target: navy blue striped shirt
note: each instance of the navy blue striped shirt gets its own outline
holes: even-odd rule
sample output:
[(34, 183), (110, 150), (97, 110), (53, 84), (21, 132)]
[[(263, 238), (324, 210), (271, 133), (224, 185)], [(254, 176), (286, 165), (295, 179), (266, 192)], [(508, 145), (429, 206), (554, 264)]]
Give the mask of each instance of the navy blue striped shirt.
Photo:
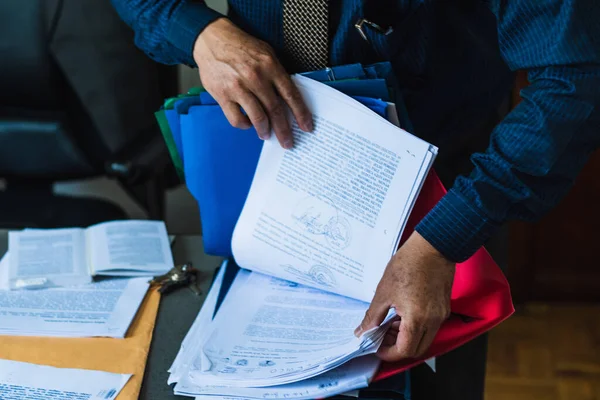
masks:
[[(387, 14), (392, 17), (394, 32), (387, 36), (369, 31), (370, 43), (363, 41), (354, 28), (354, 22), (365, 13), (363, 0), (330, 0), (330, 64), (335, 65), (356, 62), (391, 61), (401, 86), (415, 134), (439, 146), (442, 154), (446, 143), (459, 140), (461, 133), (471, 130), (505, 97), (513, 81), (512, 71), (527, 69), (530, 85), (522, 91), (523, 101), (494, 129), (487, 150), (472, 155), (472, 173), (457, 179), (447, 194), (416, 228), (434, 247), (451, 260), (459, 262), (469, 258), (505, 222), (511, 220), (536, 220), (560, 201), (591, 154), (600, 144), (600, 9), (595, 0), (396, 0)], [(220, 16), (200, 1), (168, 0), (111, 0), (121, 17), (134, 29), (136, 44), (152, 58), (162, 63), (195, 65), (192, 55), (193, 43), (205, 26)], [(244, 30), (271, 44), (278, 55), (282, 56), (282, 0), (229, 0), (229, 17)]]

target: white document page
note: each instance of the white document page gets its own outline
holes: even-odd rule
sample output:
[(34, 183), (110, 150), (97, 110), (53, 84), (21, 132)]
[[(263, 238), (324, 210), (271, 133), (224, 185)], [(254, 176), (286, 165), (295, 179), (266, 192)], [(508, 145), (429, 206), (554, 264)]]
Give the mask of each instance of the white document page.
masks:
[(36, 230), (9, 231), (9, 247), (13, 255), (10, 262), (9, 285), (10, 289), (22, 289), (46, 287), (76, 285), (90, 282), (91, 278), (86, 257), (85, 246), (85, 235), (82, 229), (58, 229), (48, 230), (34, 229)]
[(351, 390), (367, 387), (371, 379), (377, 371), (380, 362), (376, 356), (370, 355), (350, 361), (337, 368), (312, 378), (289, 384), (277, 386), (249, 388), (201, 385), (195, 386), (187, 379), (175, 386), (175, 393), (181, 395), (206, 396), (234, 396), (240, 398), (269, 399), (292, 399), (297, 400), (323, 398), (328, 397)]
[(238, 398), (249, 397), (255, 398), (286, 399), (304, 399), (323, 398), (354, 389), (363, 388), (367, 386), (377, 370), (380, 362), (376, 356), (370, 355), (349, 362), (333, 370), (303, 381), (285, 385), (256, 388), (243, 388), (206, 385), (202, 382), (194, 382), (189, 379), (189, 368), (194, 357), (203, 348), (206, 341), (206, 332), (210, 325), (216, 304), (218, 293), (220, 289), (227, 262), (225, 261), (220, 270), (195, 321), (184, 339), (179, 352), (170, 370), (169, 384), (178, 382), (174, 389), (176, 395), (194, 396), (203, 395), (210, 395), (212, 399), (224, 394)]
[(120, 374), (91, 370), (58, 368), (14, 361), (0, 360), (0, 399), (5, 400), (43, 399), (52, 400), (114, 400), (130, 378), (131, 374)]
[(436, 372), (436, 358), (434, 357), (425, 361), (426, 364), (431, 368), (434, 373)]
[[(102, 336), (123, 338), (141, 303), (149, 287), (148, 278), (137, 278), (133, 279), (112, 279), (74, 287), (19, 291), (0, 290), (0, 334), (6, 335), (37, 336), (81, 337)], [(6, 254), (0, 263), (0, 271), (6, 270), (11, 254)], [(6, 272), (0, 272), (1, 277)]]
[(274, 138), (265, 142), (250, 192), (234, 232), (232, 248), (239, 264), (246, 268), (369, 302), (398, 241), (399, 232), (404, 225), (420, 171), (431, 156), (429, 144), (401, 130), (360, 104), (332, 89), (306, 78), (294, 77), (295, 81), (313, 115), (315, 126), (314, 133), (304, 133), (293, 123), (296, 145), (292, 150), (283, 150)]
[(168, 371), (170, 373), (167, 384), (171, 384), (177, 382), (181, 379), (184, 372), (187, 372), (192, 361), (200, 350), (204, 342), (204, 338), (209, 329), (217, 303), (218, 295), (222, 285), (223, 279), (227, 265), (227, 259), (222, 264), (216, 277), (215, 278), (198, 314), (192, 325), (183, 340), (178, 353), (172, 365)]
[(168, 234), (164, 222), (158, 221), (130, 220), (132, 221), (118, 221), (99, 224), (88, 228), (88, 248), (91, 255), (92, 269), (95, 275), (134, 276), (158, 275), (168, 272), (174, 265)]
[(386, 108), (386, 116), (387, 120), (395, 126), (400, 127), (400, 123), (398, 117), (396, 105), (394, 103), (388, 102)]
[[(310, 374), (310, 369), (316, 369), (354, 353), (361, 348), (361, 340), (355, 337), (353, 331), (363, 318), (369, 304), (257, 273), (242, 271), (237, 276), (248, 279), (241, 285), (236, 278), (213, 324), (214, 328), (203, 349), (206, 358), (201, 358), (202, 371), (191, 371), (198, 377), (198, 381), (208, 384), (222, 384), (226, 381), (228, 386), (261, 386), (273, 386), (297, 380), (285, 377), (294, 374)], [(232, 329), (231, 321), (235, 321), (235, 329)]]

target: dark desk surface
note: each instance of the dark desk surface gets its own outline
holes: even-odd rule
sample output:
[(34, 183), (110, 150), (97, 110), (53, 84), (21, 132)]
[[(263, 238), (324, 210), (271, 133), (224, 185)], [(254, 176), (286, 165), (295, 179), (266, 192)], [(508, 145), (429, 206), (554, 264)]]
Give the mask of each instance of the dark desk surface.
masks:
[[(140, 399), (157, 400), (186, 399), (186, 397), (174, 396), (172, 386), (167, 385), (168, 370), (178, 351), (181, 343), (199, 311), (205, 296), (196, 296), (188, 289), (182, 289), (162, 298), (160, 304), (155, 328), (140, 395)], [(437, 373), (433, 374), (425, 365), (411, 369), (412, 398), (416, 400), (426, 399), (463, 400), (482, 400), (487, 344), (486, 334), (437, 359)], [(177, 236), (173, 248), (173, 254), (176, 263), (192, 262), (196, 267), (204, 271), (212, 272), (220, 265), (222, 258), (204, 255), (201, 236)], [(6, 252), (8, 243), (7, 232), (0, 230), (0, 257)], [(208, 291), (210, 279), (202, 284), (204, 294)]]

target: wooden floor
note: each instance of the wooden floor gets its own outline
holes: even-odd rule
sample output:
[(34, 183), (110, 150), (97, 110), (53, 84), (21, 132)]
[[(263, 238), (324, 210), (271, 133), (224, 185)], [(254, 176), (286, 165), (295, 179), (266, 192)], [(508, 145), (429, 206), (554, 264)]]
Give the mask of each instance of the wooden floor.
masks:
[(495, 329), (490, 334), (486, 388), (486, 400), (600, 400), (600, 306), (557, 305), (531, 304), (518, 311), (515, 315)]

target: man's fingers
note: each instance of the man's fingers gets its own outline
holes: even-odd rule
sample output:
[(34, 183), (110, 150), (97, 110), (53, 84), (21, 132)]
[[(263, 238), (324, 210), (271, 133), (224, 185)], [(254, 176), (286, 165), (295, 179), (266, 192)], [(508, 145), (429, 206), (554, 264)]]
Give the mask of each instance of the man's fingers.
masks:
[(378, 356), (385, 361), (398, 361), (402, 359), (415, 357), (417, 354), (417, 350), (425, 333), (425, 326), (416, 324), (411, 319), (403, 319), (400, 323), (400, 328), (397, 337), (395, 346), (389, 346), (381, 347), (378, 352)]
[(276, 105), (269, 106), (268, 113), (269, 117), (275, 133), (281, 146), (286, 149), (291, 149), (294, 143), (292, 131), (288, 120), (286, 116), (284, 106), (280, 100), (276, 99)]
[(354, 333), (358, 338), (365, 332), (373, 328), (378, 326), (382, 323), (386, 316), (390, 308), (388, 304), (383, 302), (380, 302), (375, 298), (367, 311), (363, 320), (359, 326), (355, 329)]
[(395, 346), (396, 341), (399, 329), (399, 321), (395, 321), (397, 322), (393, 322), (386, 332), (386, 334), (382, 343), (382, 346), (388, 347), (391, 346)]
[(423, 355), (429, 348), (433, 341), (441, 325), (441, 324), (436, 323), (427, 326), (423, 337), (418, 347), (416, 352), (416, 356), (419, 357)]
[(287, 73), (281, 67), (281, 69), (274, 80), (274, 84), (277, 91), (283, 100), (290, 108), (300, 128), (301, 129), (306, 132), (311, 132), (313, 129), (313, 120), (312, 115), (305, 103), (300, 92)]
[(251, 92), (245, 92), (239, 95), (238, 99), (239, 103), (249, 118), (252, 124), (256, 130), (259, 137), (264, 140), (268, 139), (271, 135), (269, 119), (264, 109), (258, 99)]
[(230, 101), (221, 103), (221, 107), (224, 113), (230, 124), (234, 127), (242, 129), (249, 129), (252, 125), (250, 121), (242, 112), (239, 105)]
[(279, 99), (270, 83), (267, 85), (263, 85), (256, 87), (253, 91), (260, 101), (269, 119), (271, 126), (277, 137), (279, 142), (283, 148), (289, 149), (293, 147), (293, 137), (289, 122), (287, 119), (285, 104)]
[(410, 358), (415, 356), (418, 347), (425, 333), (425, 326), (416, 322), (410, 318), (405, 318), (401, 321), (396, 346), (399, 355)]

